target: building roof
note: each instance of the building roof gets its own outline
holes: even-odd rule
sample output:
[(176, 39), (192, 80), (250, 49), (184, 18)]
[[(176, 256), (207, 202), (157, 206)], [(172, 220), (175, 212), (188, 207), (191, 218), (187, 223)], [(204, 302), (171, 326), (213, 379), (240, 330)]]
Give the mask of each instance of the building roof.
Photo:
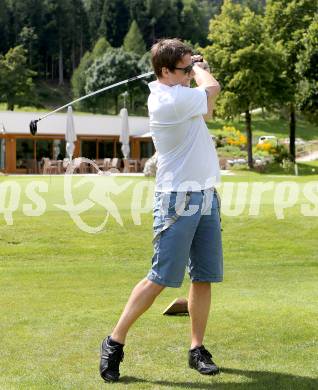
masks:
[[(121, 129), (121, 116), (86, 114), (73, 114), (76, 134), (89, 136), (93, 135), (104, 136), (114, 135), (119, 136)], [(0, 111), (0, 135), (3, 127), (7, 134), (29, 134), (29, 122), (40, 117), (41, 113), (5, 111)], [(62, 113), (56, 113), (42, 121), (38, 122), (38, 130), (37, 134), (42, 135), (64, 135), (66, 130), (66, 123), (67, 115)], [(129, 116), (129, 123), (130, 135), (140, 137), (149, 132), (149, 117)]]

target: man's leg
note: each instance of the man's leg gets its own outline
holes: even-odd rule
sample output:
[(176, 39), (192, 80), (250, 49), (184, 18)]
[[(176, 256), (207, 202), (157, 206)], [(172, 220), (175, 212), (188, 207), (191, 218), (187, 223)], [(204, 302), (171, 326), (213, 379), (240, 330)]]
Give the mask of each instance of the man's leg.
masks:
[(165, 287), (157, 284), (147, 279), (143, 279), (135, 286), (122, 313), (120, 318), (111, 335), (111, 338), (121, 344), (125, 344), (125, 339), (128, 331), (132, 324), (151, 306), (155, 299)]
[(124, 357), (123, 347), (124, 347), (126, 335), (129, 329), (139, 316), (145, 312), (151, 305), (157, 296), (165, 287), (146, 279), (143, 279), (136, 285), (131, 294), (120, 318), (112, 333), (111, 337), (108, 337), (103, 340), (101, 347), (100, 374), (105, 381), (108, 382), (118, 381), (120, 375), (119, 368), (120, 364)]
[(212, 359), (212, 356), (209, 351), (204, 348), (203, 344), (203, 340), (210, 308), (211, 298), (211, 284), (206, 282), (192, 282), (189, 294), (189, 311), (191, 319), (191, 348), (189, 351), (189, 366), (204, 375), (214, 375), (219, 373), (219, 369)]
[[(211, 353), (202, 345), (211, 304), (211, 283), (221, 282), (223, 278), (223, 261), (221, 235), (219, 205), (216, 192), (214, 192), (210, 213), (204, 214), (203, 212), (191, 246), (189, 266), (190, 276), (193, 281), (189, 293), (189, 311), (191, 318), (191, 348), (189, 352), (189, 367), (195, 369), (200, 373), (206, 375), (214, 375), (219, 373), (220, 371), (216, 364), (213, 362)], [(211, 200), (209, 194), (210, 190), (207, 190), (208, 194), (207, 199)]]
[(210, 308), (211, 300), (211, 284), (204, 282), (192, 282), (189, 293), (188, 307), (190, 315), (191, 323), (191, 349), (198, 347), (202, 345), (207, 322)]

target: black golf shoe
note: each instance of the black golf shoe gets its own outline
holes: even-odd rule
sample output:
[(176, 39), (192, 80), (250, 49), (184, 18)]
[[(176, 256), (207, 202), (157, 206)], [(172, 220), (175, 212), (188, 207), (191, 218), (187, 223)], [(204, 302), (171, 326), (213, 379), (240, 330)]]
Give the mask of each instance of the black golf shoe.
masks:
[(120, 373), (119, 372), (119, 366), (123, 359), (124, 358), (123, 345), (110, 340), (110, 336), (106, 337), (101, 344), (101, 352), (100, 369), (99, 367), (101, 377), (108, 382), (114, 382), (119, 380)]
[(219, 374), (220, 371), (218, 367), (212, 360), (212, 355), (205, 349), (203, 345), (202, 346), (189, 350), (189, 367), (195, 369), (200, 373), (204, 375), (214, 375)]

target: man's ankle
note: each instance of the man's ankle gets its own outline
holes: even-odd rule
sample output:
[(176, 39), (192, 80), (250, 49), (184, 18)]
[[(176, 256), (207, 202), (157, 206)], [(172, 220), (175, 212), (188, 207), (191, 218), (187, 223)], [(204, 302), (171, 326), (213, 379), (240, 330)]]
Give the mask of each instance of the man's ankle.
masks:
[(120, 337), (115, 336), (117, 335), (113, 336), (112, 333), (109, 337), (110, 342), (116, 344), (123, 345), (121, 346), (125, 345), (125, 339), (124, 339)]
[(202, 343), (194, 342), (195, 343), (191, 343), (190, 351), (191, 350), (193, 350), (202, 346)]

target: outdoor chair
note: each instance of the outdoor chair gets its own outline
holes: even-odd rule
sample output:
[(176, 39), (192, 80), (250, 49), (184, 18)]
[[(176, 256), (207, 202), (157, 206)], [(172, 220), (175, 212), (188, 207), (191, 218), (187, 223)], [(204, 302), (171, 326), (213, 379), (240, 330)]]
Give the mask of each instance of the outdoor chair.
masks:
[(138, 161), (133, 159), (124, 159), (124, 172), (126, 173), (133, 172), (137, 172), (138, 170)]
[(54, 173), (59, 174), (63, 173), (63, 171), (62, 164), (63, 164), (62, 160), (50, 160), (50, 168), (53, 174)]
[(93, 162), (97, 165), (98, 169), (93, 165), (91, 165), (91, 172), (94, 173), (98, 172), (100, 170), (104, 170), (104, 159), (96, 159), (98, 160), (93, 160)]
[(82, 161), (81, 157), (79, 157), (72, 160), (72, 162), (68, 161), (67, 162), (64, 158), (63, 165), (64, 169), (67, 170), (69, 166), (70, 167), (73, 174), (76, 173), (81, 174), (88, 173), (90, 168), (86, 163)]
[(70, 163), (70, 162), (69, 158), (64, 158), (62, 162), (62, 172), (66, 173), (64, 172), (66, 172), (68, 167)]
[(59, 162), (55, 160), (51, 160), (48, 158), (43, 158), (43, 174), (56, 174), (61, 173), (61, 164), (57, 163)]
[(32, 174), (37, 173), (37, 161), (34, 159), (28, 159), (27, 158), (26, 163), (27, 174)]
[(111, 162), (111, 158), (104, 158), (104, 171), (107, 171), (109, 169)]
[(81, 157), (74, 159), (73, 161), (75, 164), (75, 168), (74, 172), (76, 172), (80, 174), (83, 174), (90, 173), (90, 169), (91, 165), (83, 161)]
[(121, 164), (121, 159), (117, 158), (113, 158), (111, 161), (109, 168), (112, 171), (118, 170), (119, 172)]
[(99, 170), (106, 171), (110, 168), (111, 160), (111, 158), (105, 158), (103, 159), (99, 159), (95, 161), (96, 165), (98, 166)]

